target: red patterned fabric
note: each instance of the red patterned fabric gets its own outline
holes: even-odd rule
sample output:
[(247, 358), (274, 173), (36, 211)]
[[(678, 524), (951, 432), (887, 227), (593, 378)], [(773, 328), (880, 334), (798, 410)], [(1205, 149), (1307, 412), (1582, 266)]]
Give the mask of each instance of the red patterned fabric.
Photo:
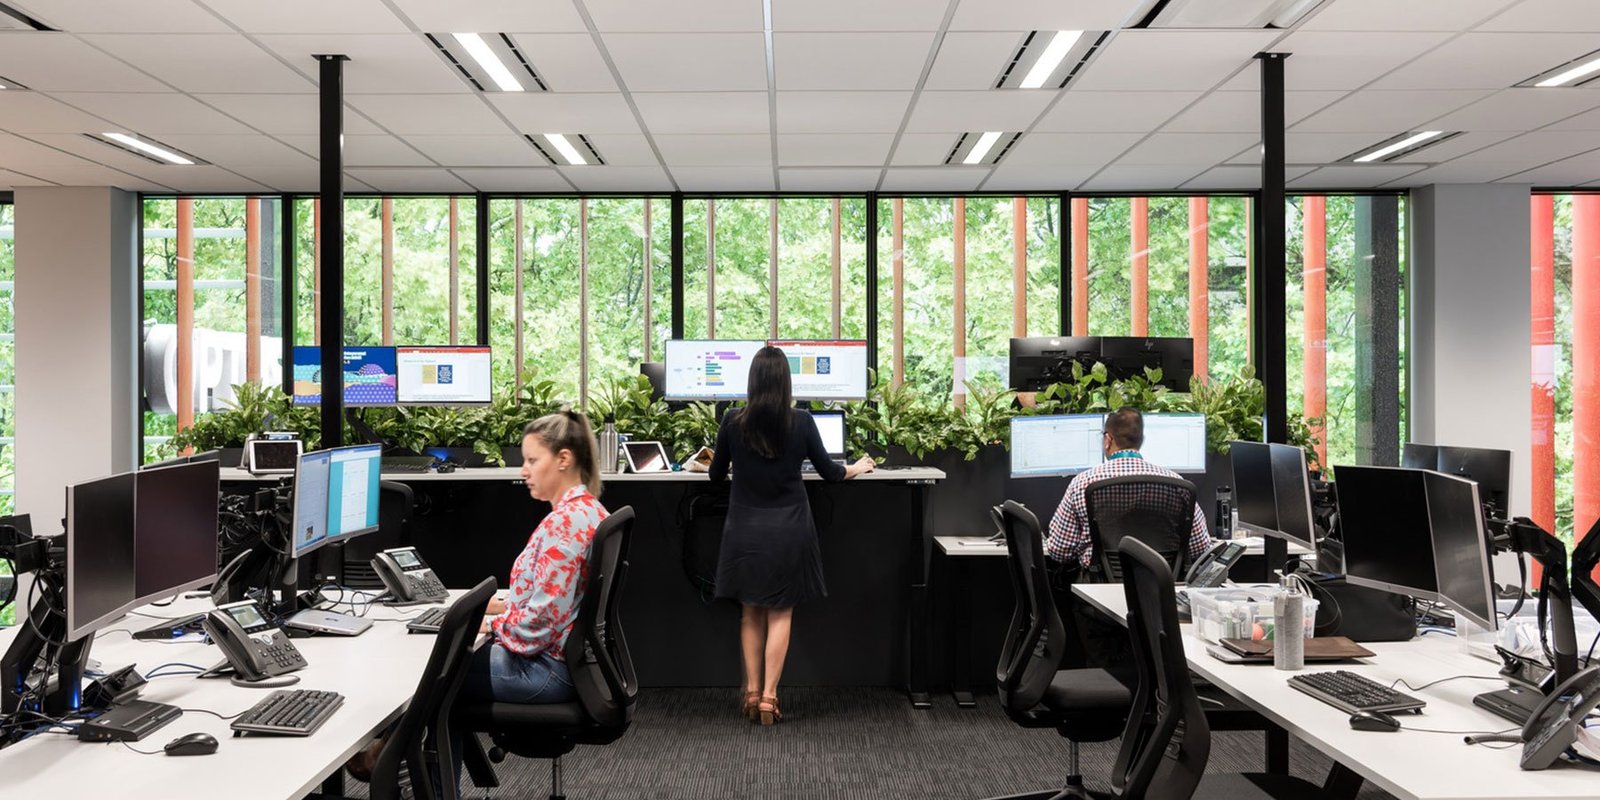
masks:
[[(1178, 477), (1175, 472), (1147, 461), (1134, 451), (1121, 451), (1129, 454), (1109, 459), (1074, 477), (1050, 523), (1044, 547), (1046, 554), (1054, 561), (1065, 564), (1075, 561), (1087, 569), (1093, 561), (1093, 552), (1084, 487), (1099, 479), (1119, 476), (1148, 474)], [(1190, 563), (1204, 555), (1212, 544), (1207, 529), (1204, 515), (1197, 502), (1194, 511), (1187, 551)]]
[(595, 497), (581, 484), (565, 492), (553, 505), (551, 513), (539, 524), (513, 566), (506, 610), (491, 620), (491, 629), (503, 647), (519, 655), (530, 658), (546, 652), (564, 661), (563, 644), (571, 629), (580, 604), (587, 574), (589, 548), (598, 525), (608, 514)]

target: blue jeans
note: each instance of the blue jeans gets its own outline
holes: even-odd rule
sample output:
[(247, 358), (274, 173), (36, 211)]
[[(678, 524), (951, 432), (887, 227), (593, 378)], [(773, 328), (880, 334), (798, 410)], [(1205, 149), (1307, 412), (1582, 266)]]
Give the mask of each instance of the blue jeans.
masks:
[[(543, 704), (567, 702), (577, 698), (566, 663), (547, 653), (530, 658), (519, 655), (495, 642), (480, 648), (474, 653), (458, 696), (458, 702), (499, 702), (529, 704)], [(464, 735), (461, 731), (451, 731), (453, 781), (458, 787), (461, 773)], [(435, 796), (443, 797), (441, 787), (435, 786)]]

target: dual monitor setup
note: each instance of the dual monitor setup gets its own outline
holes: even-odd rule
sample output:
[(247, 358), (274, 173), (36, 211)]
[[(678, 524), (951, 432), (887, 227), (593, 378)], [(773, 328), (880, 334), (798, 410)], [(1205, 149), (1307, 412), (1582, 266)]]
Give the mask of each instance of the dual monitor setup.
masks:
[[(1015, 478), (1073, 476), (1103, 462), (1103, 437), (1106, 414), (1089, 414), (1017, 416), (1010, 419), (1011, 476)], [(1146, 460), (1179, 473), (1202, 473), (1206, 471), (1206, 420), (1202, 413), (1144, 413), (1144, 441), (1139, 451)]]
[(692, 340), (676, 339), (665, 342), (663, 394), (667, 401), (721, 401), (746, 400), (750, 365), (757, 352), (768, 345), (782, 349), (788, 361), (794, 399), (798, 401), (857, 401), (866, 399), (868, 390), (867, 344), (865, 340)]
[(1042, 391), (1052, 384), (1072, 381), (1074, 365), (1087, 374), (1097, 362), (1106, 368), (1108, 381), (1145, 376), (1145, 369), (1159, 369), (1162, 374), (1159, 384), (1175, 392), (1188, 392), (1194, 371), (1193, 338), (1184, 337), (1061, 336), (1057, 337), (1019, 337), (1010, 339), (1009, 382), (1012, 389), (1024, 392)]
[[(492, 401), (492, 349), (484, 346), (345, 346), (342, 353), (343, 365), (341, 377), (343, 404), (348, 407), (410, 405), (484, 405)], [(320, 405), (323, 383), (320, 347), (295, 346), (293, 350), (293, 402), (297, 405)]]

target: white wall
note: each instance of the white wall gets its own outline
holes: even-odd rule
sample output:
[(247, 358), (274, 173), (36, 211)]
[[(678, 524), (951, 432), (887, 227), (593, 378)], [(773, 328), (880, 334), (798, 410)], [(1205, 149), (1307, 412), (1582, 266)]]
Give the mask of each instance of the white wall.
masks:
[(134, 468), (137, 456), (136, 225), (138, 217), (137, 195), (112, 188), (22, 187), (15, 192), (16, 510), (32, 515), (36, 534), (60, 533), (65, 485)]
[(1531, 309), (1529, 185), (1432, 185), (1413, 192), (1411, 205), (1413, 241), (1410, 280), (1410, 441), (1512, 450), (1513, 454), (1510, 511), (1525, 516), (1531, 509)]

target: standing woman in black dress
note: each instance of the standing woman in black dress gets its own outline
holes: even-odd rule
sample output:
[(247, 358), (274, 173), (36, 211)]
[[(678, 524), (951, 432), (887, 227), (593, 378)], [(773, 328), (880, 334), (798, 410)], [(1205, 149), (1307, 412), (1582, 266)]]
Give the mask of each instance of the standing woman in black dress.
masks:
[(829, 459), (810, 412), (794, 409), (788, 360), (780, 349), (768, 345), (757, 353), (749, 367), (748, 406), (727, 413), (720, 427), (709, 477), (714, 484), (726, 479), (732, 465), (733, 479), (715, 583), (715, 597), (735, 599), (742, 603), (741, 642), (745, 690), (742, 713), (749, 719), (768, 726), (781, 719), (776, 694), (790, 638), (793, 606), (826, 595), (817, 536), (801, 476), (801, 461), (809, 458), (820, 477), (833, 483), (874, 470), (874, 462), (866, 456), (845, 468)]

